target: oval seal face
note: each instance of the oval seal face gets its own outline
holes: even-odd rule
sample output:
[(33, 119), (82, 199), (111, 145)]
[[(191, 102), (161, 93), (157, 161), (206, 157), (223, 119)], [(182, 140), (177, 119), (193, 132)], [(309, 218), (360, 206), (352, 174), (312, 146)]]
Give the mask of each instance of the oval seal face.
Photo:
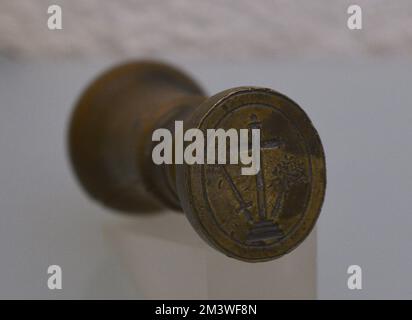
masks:
[(326, 173), (324, 153), (320, 139), (309, 118), (299, 106), (287, 97), (270, 89), (251, 87), (241, 87), (224, 91), (207, 100), (194, 113), (190, 120), (190, 126), (201, 129), (206, 134), (206, 129), (260, 129), (260, 171), (255, 175), (241, 175), (241, 169), (246, 164), (206, 164), (184, 165), (177, 169), (177, 184), (185, 212), (197, 232), (211, 245), (227, 255), (241, 260), (253, 262), (275, 259), (293, 250), (308, 236), (318, 218), (324, 198), (326, 183)]

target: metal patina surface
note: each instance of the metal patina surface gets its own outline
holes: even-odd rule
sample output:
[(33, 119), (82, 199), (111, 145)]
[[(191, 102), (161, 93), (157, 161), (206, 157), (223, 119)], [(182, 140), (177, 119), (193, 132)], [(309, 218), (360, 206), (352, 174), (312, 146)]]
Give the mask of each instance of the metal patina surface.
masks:
[[(81, 183), (90, 195), (107, 206), (123, 211), (139, 213), (157, 211), (163, 206), (184, 211), (190, 222), (202, 238), (214, 248), (233, 258), (253, 262), (272, 260), (290, 252), (306, 238), (314, 226), (321, 210), (326, 186), (326, 173), (324, 153), (320, 139), (309, 118), (299, 106), (287, 97), (270, 89), (254, 87), (240, 87), (227, 90), (207, 99), (200, 87), (180, 71), (167, 65), (150, 62), (137, 62), (116, 67), (98, 78), (85, 92), (76, 106), (71, 122), (69, 136), (69, 149), (74, 169)], [(151, 140), (152, 132), (158, 128), (173, 128), (174, 120), (183, 120), (185, 129), (198, 128), (204, 132), (210, 128), (260, 129), (260, 171), (255, 175), (241, 175), (241, 164), (208, 164), (156, 165), (152, 162), (151, 153), (154, 144)]]

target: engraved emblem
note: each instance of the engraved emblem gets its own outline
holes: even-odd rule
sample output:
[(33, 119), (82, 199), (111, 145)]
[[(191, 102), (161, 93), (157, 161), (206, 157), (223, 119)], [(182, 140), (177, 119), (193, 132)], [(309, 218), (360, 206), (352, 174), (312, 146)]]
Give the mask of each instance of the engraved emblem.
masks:
[[(293, 185), (300, 183), (308, 183), (302, 163), (298, 161), (293, 155), (284, 154), (272, 171), (271, 181), (270, 185), (276, 194), (276, 199), (271, 209), (269, 208), (266, 200), (265, 187), (266, 183), (263, 170), (260, 170), (255, 177), (255, 186), (257, 202), (257, 214), (251, 213), (252, 205), (252, 201), (246, 201), (228, 172), (224, 165), (219, 165), (223, 175), (234, 195), (239, 206), (235, 209), (237, 214), (243, 214), (251, 226), (247, 235), (245, 242), (248, 244), (258, 244), (263, 241), (271, 240), (272, 239), (276, 240), (284, 236), (284, 232), (278, 223), (285, 199), (288, 192)], [(263, 168), (264, 164), (264, 154), (263, 150), (272, 150), (284, 147), (284, 142), (275, 138), (276, 139), (265, 140), (260, 142), (260, 150), (261, 154), (260, 159), (261, 163), (260, 167)], [(262, 129), (262, 124), (254, 113), (250, 115), (251, 121), (248, 126), (249, 129)], [(252, 218), (256, 215), (256, 219)]]
[(325, 185), (325, 176), (323, 150), (317, 135), (308, 118), (298, 106), (288, 99), (272, 91), (246, 88), (244, 92), (224, 96), (212, 110), (200, 122), (199, 128), (245, 129), (260, 129), (260, 171), (255, 175), (241, 175), (241, 166), (237, 164), (207, 164), (188, 168), (189, 193), (193, 196), (186, 211), (195, 213), (188, 216), (198, 232), (211, 241), (212, 245), (229, 255), (248, 261), (259, 261), (272, 259), (288, 252), (297, 246), (308, 234), (315, 223), (322, 203)]

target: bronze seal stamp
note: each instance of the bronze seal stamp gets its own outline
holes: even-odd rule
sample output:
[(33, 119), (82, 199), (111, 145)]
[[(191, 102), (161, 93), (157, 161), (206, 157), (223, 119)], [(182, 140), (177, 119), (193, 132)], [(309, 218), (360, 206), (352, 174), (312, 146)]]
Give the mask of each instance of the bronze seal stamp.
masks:
[[(81, 184), (90, 196), (110, 208), (134, 214), (149, 214), (165, 207), (184, 212), (199, 235), (214, 248), (230, 257), (249, 262), (265, 261), (278, 258), (296, 248), (308, 235), (314, 226), (321, 210), (326, 188), (326, 172), (324, 151), (318, 134), (305, 112), (289, 98), (271, 89), (256, 87), (238, 87), (223, 91), (211, 97), (207, 97), (199, 85), (183, 72), (166, 64), (148, 61), (138, 61), (115, 67), (97, 78), (84, 92), (77, 103), (69, 127), (69, 152), (73, 168)], [(153, 148), (152, 133), (158, 128), (172, 128), (175, 121), (183, 121), (185, 129), (196, 128), (205, 134), (208, 129), (260, 129), (259, 170), (255, 175), (241, 175), (241, 164), (154, 164), (151, 155)]]

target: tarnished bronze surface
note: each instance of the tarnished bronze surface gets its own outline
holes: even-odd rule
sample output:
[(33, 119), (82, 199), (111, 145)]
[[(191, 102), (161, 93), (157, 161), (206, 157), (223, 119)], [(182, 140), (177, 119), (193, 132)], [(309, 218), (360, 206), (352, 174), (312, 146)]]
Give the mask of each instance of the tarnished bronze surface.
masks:
[[(69, 138), (70, 154), (74, 169), (81, 183), (90, 195), (109, 207), (128, 212), (153, 212), (164, 206), (178, 210), (182, 209), (195, 229), (210, 245), (229, 256), (245, 261), (254, 262), (271, 260), (290, 252), (305, 239), (312, 229), (320, 212), (325, 192), (326, 182), (325, 160), (321, 141), (309, 118), (299, 106), (287, 97), (270, 89), (254, 87), (240, 87), (227, 90), (209, 98), (205, 97), (202, 89), (183, 73), (167, 65), (150, 62), (137, 62), (116, 67), (101, 76), (89, 86), (78, 102), (71, 120)], [(152, 132), (159, 127), (173, 129), (174, 120), (183, 120), (185, 129), (198, 128), (205, 132), (209, 128), (238, 129), (261, 128), (261, 169), (257, 175), (246, 176), (240, 174), (240, 165), (185, 164), (181, 165), (156, 165), (152, 162), (151, 153), (154, 144), (151, 140)]]

